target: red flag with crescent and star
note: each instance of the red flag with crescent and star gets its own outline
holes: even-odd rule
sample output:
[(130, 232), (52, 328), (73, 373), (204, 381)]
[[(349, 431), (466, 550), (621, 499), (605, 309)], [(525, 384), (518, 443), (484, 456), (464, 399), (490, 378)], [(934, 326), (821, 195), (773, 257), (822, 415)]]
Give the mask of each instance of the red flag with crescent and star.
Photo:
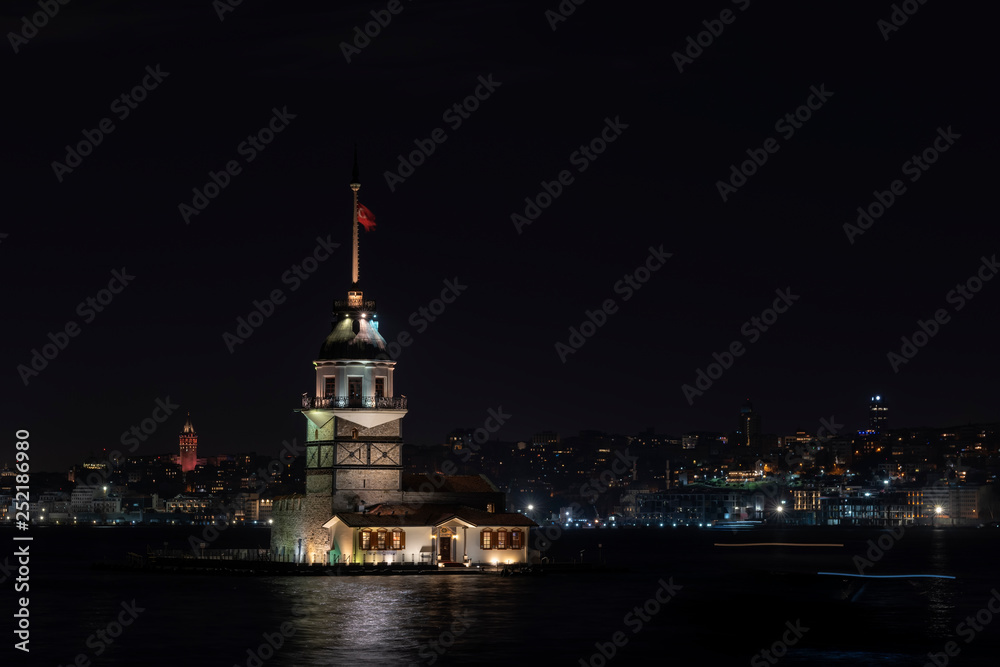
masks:
[(375, 228), (375, 216), (367, 207), (360, 203), (358, 203), (358, 222), (364, 227), (366, 232)]

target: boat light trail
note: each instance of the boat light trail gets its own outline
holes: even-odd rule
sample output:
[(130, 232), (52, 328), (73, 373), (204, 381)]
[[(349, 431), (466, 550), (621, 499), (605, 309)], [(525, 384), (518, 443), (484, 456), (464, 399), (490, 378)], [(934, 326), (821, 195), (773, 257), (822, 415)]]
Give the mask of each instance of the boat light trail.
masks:
[(843, 544), (833, 543), (780, 543), (776, 542), (774, 543), (714, 543), (714, 546), (733, 547), (764, 546), (791, 546), (814, 547), (843, 547)]
[(817, 575), (828, 575), (852, 577), (865, 578), (879, 578), (883, 579), (900, 578), (933, 578), (956, 579), (956, 577), (947, 575), (923, 574), (893, 575), (867, 575), (848, 573), (822, 572), (817, 572)]

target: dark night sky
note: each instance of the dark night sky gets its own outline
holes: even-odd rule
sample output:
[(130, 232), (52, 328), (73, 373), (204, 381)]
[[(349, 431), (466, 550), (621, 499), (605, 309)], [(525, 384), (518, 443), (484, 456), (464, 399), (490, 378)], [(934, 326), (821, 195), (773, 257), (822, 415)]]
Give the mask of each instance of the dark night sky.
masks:
[[(515, 441), (547, 428), (567, 435), (587, 427), (631, 434), (652, 425), (660, 432), (733, 429), (742, 400), (751, 397), (767, 431), (815, 430), (824, 416), (858, 429), (870, 393), (887, 396), (892, 426), (997, 420), (996, 316), (1000, 281), (991, 281), (959, 312), (945, 296), (998, 250), (994, 201), (997, 152), (993, 71), (996, 10), (928, 2), (885, 41), (876, 23), (892, 13), (891, 3), (729, 3), (645, 3), (586, 2), (553, 31), (543, 13), (558, 2), (403, 2), (403, 10), (348, 64), (339, 46), (384, 3), (246, 0), (220, 21), (210, 0), (149, 3), (73, 0), (15, 52), (4, 38), (5, 203), (0, 232), (0, 268), (4, 286), (2, 418), (11, 458), (15, 428), (30, 429), (36, 469), (62, 469), (91, 452), (118, 447), (119, 434), (150, 415), (159, 397), (182, 406), (136, 453), (173, 452), (186, 410), (191, 410), (204, 452), (277, 451), (283, 438), (303, 437), (302, 418), (292, 412), (302, 392), (313, 390), (312, 361), (329, 329), (330, 305), (348, 290), (352, 144), (359, 144), (363, 202), (377, 215), (378, 228), (362, 238), (361, 273), (366, 296), (378, 300), (382, 334), (389, 340), (408, 329), (414, 342), (397, 357), (396, 390), (411, 399), (404, 432), (409, 442), (439, 442), (453, 427), (482, 425), (491, 407), (512, 415), (496, 436)], [(287, 300), (231, 355), (221, 336), (273, 289), (283, 289)], [(952, 319), (896, 374), (886, 356), (940, 307)], [(230, 160), (240, 161), (242, 172), (187, 225), (177, 208)], [(747, 351), (691, 406), (680, 389), (736, 339)], [(608, 297), (619, 309), (564, 365), (554, 347)], [(849, 243), (842, 226), (898, 178), (907, 189), (869, 230)], [(558, 199), (518, 235), (510, 217), (565, 168), (575, 176)], [(724, 203), (715, 185), (770, 136), (781, 148)], [(72, 319), (82, 330), (26, 387), (16, 370)], [(736, 19), (680, 74), (671, 55), (729, 7)], [(51, 165), (107, 116), (116, 128), (59, 183)], [(393, 192), (383, 175), (438, 127), (448, 138)], [(328, 235), (342, 247), (294, 292), (280, 277)], [(468, 288), (421, 334), (406, 320), (455, 277)], [(771, 304), (778, 289), (789, 288), (800, 299), (751, 345), (740, 327)], [(914, 183), (901, 167), (949, 125), (961, 137)], [(673, 255), (628, 302), (613, 287), (660, 245)], [(136, 279), (88, 324), (75, 310), (123, 267)], [(250, 164), (236, 147), (268, 123), (276, 106), (296, 116)], [(600, 133), (608, 116), (629, 126), (581, 173), (569, 156)], [(123, 120), (110, 105), (157, 65), (169, 75)], [(821, 85), (834, 94), (787, 140), (774, 126)], [(456, 130), (441, 115), (475, 90), (481, 75), (501, 84)], [(3, 34), (17, 29), (36, 3), (11, 1), (3, 5)]]

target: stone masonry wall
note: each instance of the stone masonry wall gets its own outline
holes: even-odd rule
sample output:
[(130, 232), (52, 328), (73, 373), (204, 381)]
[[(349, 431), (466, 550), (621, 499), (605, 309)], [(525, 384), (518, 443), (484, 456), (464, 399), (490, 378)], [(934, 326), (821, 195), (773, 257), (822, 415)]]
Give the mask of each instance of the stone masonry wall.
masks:
[(401, 437), (401, 420), (397, 419), (380, 425), (369, 428), (364, 427), (349, 421), (345, 418), (337, 418), (336, 435), (341, 438), (351, 438), (353, 429), (358, 428), (358, 439), (373, 437)]

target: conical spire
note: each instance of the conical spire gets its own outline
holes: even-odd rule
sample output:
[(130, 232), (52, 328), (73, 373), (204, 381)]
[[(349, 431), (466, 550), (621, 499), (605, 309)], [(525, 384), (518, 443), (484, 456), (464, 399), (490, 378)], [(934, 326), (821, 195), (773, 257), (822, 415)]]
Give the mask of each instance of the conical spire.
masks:
[(183, 433), (187, 434), (195, 432), (190, 418), (190, 414), (188, 411), (187, 419), (183, 428)]

